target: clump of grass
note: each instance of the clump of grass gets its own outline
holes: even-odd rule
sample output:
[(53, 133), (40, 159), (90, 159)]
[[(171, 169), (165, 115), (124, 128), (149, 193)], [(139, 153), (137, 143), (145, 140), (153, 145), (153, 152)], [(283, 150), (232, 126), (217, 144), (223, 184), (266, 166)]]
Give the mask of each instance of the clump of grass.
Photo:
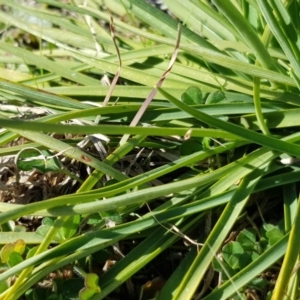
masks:
[(296, 237), (299, 226), (297, 195), (299, 166), (281, 163), (299, 156), (299, 59), (297, 1), (276, 2), (259, 0), (255, 2), (220, 1), (166, 0), (171, 16), (140, 0), (90, 1), (82, 6), (76, 1), (71, 5), (60, 1), (40, 0), (34, 7), (2, 0), (0, 54), (2, 74), (0, 81), (1, 113), (0, 154), (2, 159), (1, 180), (1, 250), (0, 299), (19, 299), (52, 298), (103, 299), (112, 293), (118, 297), (121, 293), (131, 299), (243, 299), (250, 296), (277, 299), (298, 298), (298, 262), (299, 244)]

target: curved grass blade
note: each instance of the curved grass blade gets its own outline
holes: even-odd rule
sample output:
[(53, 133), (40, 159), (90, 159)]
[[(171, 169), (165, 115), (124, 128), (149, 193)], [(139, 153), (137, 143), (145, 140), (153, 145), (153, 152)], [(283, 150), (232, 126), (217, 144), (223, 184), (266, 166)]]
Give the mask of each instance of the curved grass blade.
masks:
[(264, 67), (271, 70), (279, 70), (273, 59), (270, 55), (266, 48), (263, 44), (255, 31), (245, 18), (237, 9), (231, 2), (225, 2), (221, 0), (213, 0), (213, 2), (217, 7), (222, 14), (232, 23), (235, 28), (240, 34), (243, 39), (243, 42), (248, 45), (248, 46), (253, 52), (260, 64)]
[(236, 190), (232, 198), (225, 208), (222, 214), (206, 240), (204, 244), (189, 270), (184, 277), (174, 296), (177, 299), (192, 299), (193, 296), (197, 288), (213, 258), (215, 256), (223, 242), (245, 206), (249, 197), (260, 178), (268, 166), (268, 163), (260, 166), (253, 165), (254, 171), (244, 178)]
[(275, 137), (266, 136), (261, 134), (241, 127), (221, 120), (198, 111), (193, 108), (186, 105), (167, 93), (162, 88), (158, 88), (159, 91), (168, 98), (168, 100), (182, 110), (188, 113), (192, 116), (209, 125), (214, 127), (221, 128), (225, 131), (230, 132), (242, 138), (264, 146), (269, 147), (282, 153), (287, 153), (299, 157), (300, 155), (300, 146), (274, 138)]

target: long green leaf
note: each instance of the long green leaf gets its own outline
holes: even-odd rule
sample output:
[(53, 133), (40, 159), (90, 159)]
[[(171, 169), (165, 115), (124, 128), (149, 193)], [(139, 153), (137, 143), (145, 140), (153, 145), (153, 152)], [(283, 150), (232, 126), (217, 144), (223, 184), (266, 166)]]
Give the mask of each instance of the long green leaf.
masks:
[(258, 133), (221, 120), (198, 111), (193, 108), (186, 105), (165, 92), (164, 90), (159, 88), (159, 91), (167, 97), (168, 97), (169, 101), (192, 116), (207, 124), (214, 127), (221, 128), (227, 131), (252, 141), (253, 142), (279, 151), (283, 153), (286, 153), (297, 156), (300, 156), (300, 146), (274, 138), (275, 137), (266, 136)]

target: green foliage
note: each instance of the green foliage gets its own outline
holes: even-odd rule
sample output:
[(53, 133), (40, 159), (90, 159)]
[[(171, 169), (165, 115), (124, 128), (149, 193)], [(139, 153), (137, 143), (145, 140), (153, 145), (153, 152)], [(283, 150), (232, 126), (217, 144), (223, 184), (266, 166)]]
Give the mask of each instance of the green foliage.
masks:
[(228, 102), (226, 98), (224, 93), (221, 91), (216, 91), (212, 93), (207, 97), (206, 104), (210, 104), (219, 103), (223, 101)]
[(180, 148), (180, 152), (181, 156), (189, 155), (199, 151), (203, 150), (203, 146), (201, 142), (197, 140), (191, 139), (182, 143), (181, 147)]
[[(50, 152), (45, 150), (41, 151), (32, 149), (28, 149), (28, 150), (23, 151), (18, 155), (18, 159), (17, 166), (19, 170), (25, 171), (29, 171), (35, 168), (45, 173), (48, 172), (56, 172), (60, 170), (61, 166), (57, 158), (52, 156)], [(47, 156), (51, 156), (51, 159), (47, 158)]]
[[(300, 158), (299, 112), (300, 51), (297, 27), (299, 4), (297, 0), (284, 1), (164, 0), (169, 9), (169, 15), (141, 0), (90, 0), (84, 5), (76, 1), (41, 0), (26, 6), (17, 1), (3, 0), (0, 7), (0, 74), (0, 114), (1, 198), (0, 206), (1, 246), (0, 300), (31, 299), (103, 299), (111, 297), (137, 298), (149, 281), (155, 299), (246, 299), (250, 290), (255, 290), (260, 298), (299, 298), (299, 277), (293, 270), (297, 269), (300, 245), (298, 237), (300, 230), (298, 195), (299, 167), (280, 165), (282, 155)], [(234, 228), (249, 228), (262, 223), (261, 230), (242, 229), (233, 242), (223, 244)], [(281, 268), (274, 288), (262, 275), (275, 269)], [(212, 262), (216, 273), (221, 273), (222, 283), (219, 287), (209, 277)], [(179, 48), (174, 50), (178, 38), (178, 23), (182, 24)], [(131, 123), (139, 113), (141, 120), (135, 127)], [(46, 281), (51, 283), (51, 288), (37, 288)], [(188, 240), (192, 249), (183, 246), (182, 239)], [(112, 14), (115, 23), (108, 27)], [(217, 256), (220, 250), (222, 259)]]
[(264, 227), (264, 234), (266, 237), (269, 243), (269, 245), (272, 245), (279, 241), (284, 235), (282, 231), (282, 230), (279, 229), (278, 226), (275, 226), (271, 224), (265, 224)]
[[(25, 249), (25, 244), (23, 240), (18, 240), (14, 242), (7, 244), (3, 247), (2, 247), (0, 255), (1, 259), (2, 262), (9, 263), (9, 265), (11, 261), (11, 256), (15, 254), (16, 253), (20, 255), (21, 255), (24, 253)], [(14, 258), (12, 258), (13, 261), (14, 259)], [(16, 259), (17, 259), (16, 257), (15, 258)]]
[(184, 103), (188, 105), (188, 104), (193, 105), (198, 104), (202, 104), (202, 94), (201, 90), (197, 87), (192, 87), (194, 86), (190, 87), (181, 95), (181, 99)]
[[(60, 227), (56, 235), (55, 240), (59, 242), (64, 242), (62, 241), (67, 240), (73, 236), (74, 236), (77, 230), (80, 223), (80, 219), (81, 219), (79, 215), (75, 215), (67, 220), (63, 225), (64, 226)], [(45, 237), (56, 221), (52, 218), (44, 217), (46, 218), (43, 218), (41, 226), (39, 226), (36, 230), (36, 234)]]
[(79, 298), (83, 300), (87, 300), (91, 298), (95, 293), (99, 293), (101, 292), (100, 288), (98, 284), (98, 278), (97, 274), (92, 273), (88, 273), (85, 278), (85, 287), (79, 291)]
[[(272, 224), (263, 224), (262, 230), (267, 238), (265, 239), (263, 236), (259, 237), (254, 229), (244, 229), (237, 235), (235, 240), (228, 243), (222, 248), (221, 255), (222, 259), (215, 257), (213, 261), (213, 268), (220, 273), (223, 281), (228, 280), (240, 271), (253, 262), (268, 248), (280, 240), (283, 236), (282, 232)], [(268, 282), (264, 278), (258, 277), (250, 281), (245, 288), (245, 289), (249, 288), (259, 290), (263, 290), (266, 286)], [(265, 244), (263, 248), (261, 244)]]
[(37, 288), (27, 291), (26, 295), (26, 299), (31, 300), (43, 299), (50, 300), (70, 300), (68, 299), (80, 300), (79, 296), (78, 295), (80, 291), (84, 284), (83, 280), (79, 278), (73, 278), (65, 280), (61, 283), (60, 284), (59, 280), (55, 280), (54, 283), (56, 290), (57, 291), (51, 291), (51, 289), (47, 288)]

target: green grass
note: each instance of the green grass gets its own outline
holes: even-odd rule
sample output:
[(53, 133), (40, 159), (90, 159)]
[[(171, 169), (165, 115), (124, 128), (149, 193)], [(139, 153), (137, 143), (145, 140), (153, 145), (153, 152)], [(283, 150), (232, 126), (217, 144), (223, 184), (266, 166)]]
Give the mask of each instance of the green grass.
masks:
[[(68, 2), (41, 0), (34, 6), (3, 0), (0, 4), (1, 35), (0, 46), (0, 148), (1, 164), (0, 239), (1, 249), (0, 300), (33, 299), (105, 299), (109, 296), (136, 299), (246, 299), (251, 296), (263, 299), (299, 299), (299, 274), (299, 224), (298, 187), (299, 169), (297, 165), (286, 166), (278, 162), (282, 157), (299, 157), (300, 51), (298, 27), (299, 0), (273, 1), (165, 0), (173, 16), (168, 15), (140, 0), (93, 0), (84, 5), (79, 1)], [(138, 118), (138, 125), (131, 123)]]

